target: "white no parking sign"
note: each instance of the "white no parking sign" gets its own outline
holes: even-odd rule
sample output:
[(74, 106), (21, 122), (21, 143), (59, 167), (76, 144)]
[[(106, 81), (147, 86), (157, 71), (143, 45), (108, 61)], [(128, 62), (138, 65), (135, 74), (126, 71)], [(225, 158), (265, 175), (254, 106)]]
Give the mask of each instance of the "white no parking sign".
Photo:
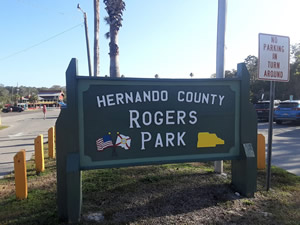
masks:
[(289, 69), (290, 55), (290, 41), (289, 37), (285, 36), (281, 36), (268, 34), (259, 34), (259, 64), (258, 79), (261, 80), (277, 81), (284, 82), (289, 82), (290, 67)]
[(267, 182), (266, 187), (268, 192), (270, 187), (271, 175), (271, 167), (272, 147), (273, 125), (273, 114), (275, 91), (275, 81), (280, 82), (288, 82), (290, 75), (290, 69), (289, 65), (290, 61), (290, 41), (289, 37), (285, 36), (281, 36), (268, 34), (259, 34), (259, 60), (258, 79), (270, 81), (270, 97), (269, 120), (268, 145), (268, 155)]

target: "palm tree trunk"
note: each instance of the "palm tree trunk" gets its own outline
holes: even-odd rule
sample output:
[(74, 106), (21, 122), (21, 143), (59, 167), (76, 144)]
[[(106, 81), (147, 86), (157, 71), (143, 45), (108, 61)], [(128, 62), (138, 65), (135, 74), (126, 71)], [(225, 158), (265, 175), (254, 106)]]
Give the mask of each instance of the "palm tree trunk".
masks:
[(118, 33), (117, 29), (113, 26), (110, 26), (110, 44), (109, 42), (110, 51), (109, 56), (110, 54), (110, 77), (120, 77), (119, 60), (119, 56), (118, 37)]
[(99, 0), (94, 0), (94, 76), (98, 76), (99, 74), (99, 65), (100, 61), (99, 56), (99, 21), (100, 15)]

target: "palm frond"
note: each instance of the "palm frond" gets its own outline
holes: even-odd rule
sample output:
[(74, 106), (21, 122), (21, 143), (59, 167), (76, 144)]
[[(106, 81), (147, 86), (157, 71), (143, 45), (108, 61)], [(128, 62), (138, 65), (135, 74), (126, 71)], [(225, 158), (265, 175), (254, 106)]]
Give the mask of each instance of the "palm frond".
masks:
[(110, 24), (110, 20), (108, 16), (104, 17), (104, 20), (108, 26)]

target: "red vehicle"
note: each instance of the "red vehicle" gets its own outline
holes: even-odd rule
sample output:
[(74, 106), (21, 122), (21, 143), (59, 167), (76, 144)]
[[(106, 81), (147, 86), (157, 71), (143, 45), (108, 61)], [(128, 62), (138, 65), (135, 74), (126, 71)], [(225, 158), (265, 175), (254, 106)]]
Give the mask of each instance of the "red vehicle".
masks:
[[(257, 116), (258, 120), (263, 120), (268, 121), (269, 117), (269, 113), (270, 101), (260, 101), (255, 104), (255, 108), (257, 113)], [(274, 111), (277, 108), (280, 102), (279, 100), (274, 100)]]

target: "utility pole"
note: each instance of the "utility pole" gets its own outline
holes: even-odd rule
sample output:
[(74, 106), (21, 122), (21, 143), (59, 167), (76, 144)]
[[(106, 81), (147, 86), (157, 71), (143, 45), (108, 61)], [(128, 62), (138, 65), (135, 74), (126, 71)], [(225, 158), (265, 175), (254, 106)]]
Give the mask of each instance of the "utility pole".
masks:
[(99, 0), (94, 0), (94, 76), (98, 76), (99, 74), (99, 65), (100, 61), (99, 56), (99, 25), (100, 11)]
[(224, 55), (225, 47), (225, 40), (226, 20), (226, 16), (227, 0), (218, 0), (218, 15), (217, 34), (217, 50), (216, 69), (216, 78), (225, 78), (224, 69), (224, 63), (225, 59)]
[[(225, 38), (226, 18), (227, 4), (227, 0), (218, 0), (218, 14), (217, 35), (217, 47), (216, 68), (216, 78), (225, 78), (224, 69), (224, 62)], [(215, 171), (215, 172), (219, 173), (223, 173), (223, 161), (215, 161), (214, 165)]]
[(89, 40), (88, 31), (87, 16), (86, 12), (85, 12), (81, 9), (79, 4), (78, 3), (77, 8), (83, 13), (84, 17), (85, 31), (86, 40), (87, 52), (88, 62), (89, 76), (92, 76), (91, 62), (90, 57), (90, 53)]

